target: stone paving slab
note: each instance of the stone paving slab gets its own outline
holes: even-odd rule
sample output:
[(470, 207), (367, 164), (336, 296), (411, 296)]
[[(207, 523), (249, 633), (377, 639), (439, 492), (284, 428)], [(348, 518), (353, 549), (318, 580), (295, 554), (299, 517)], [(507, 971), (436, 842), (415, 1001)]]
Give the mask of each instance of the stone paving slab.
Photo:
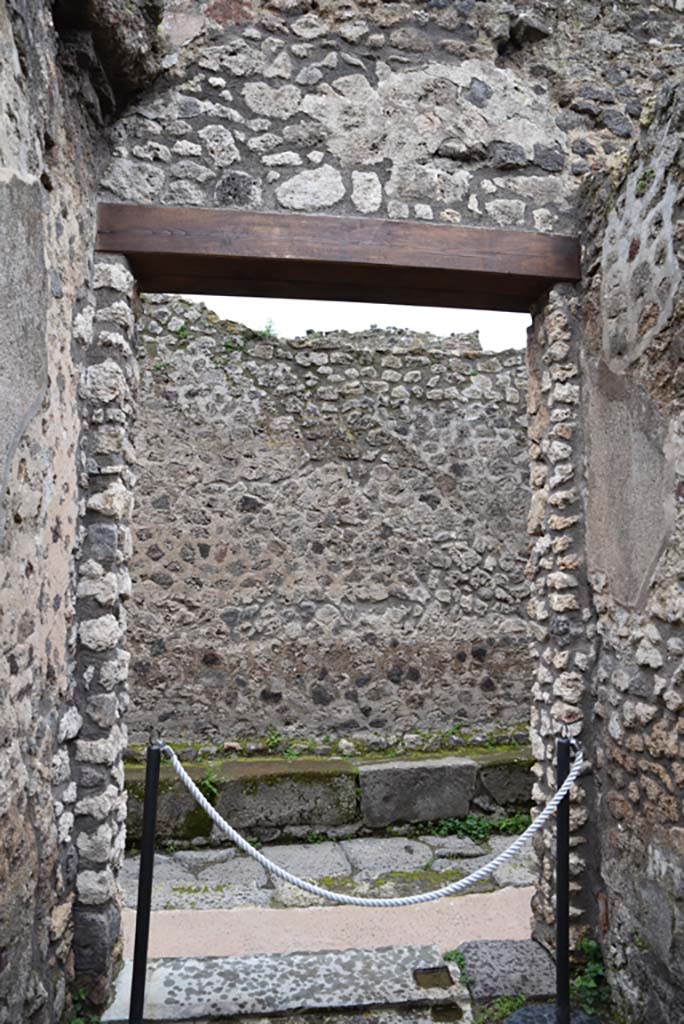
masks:
[[(552, 1004), (523, 1007), (505, 1020), (504, 1024), (557, 1024), (556, 1006)], [(586, 1014), (579, 1009), (571, 1013), (570, 1024), (601, 1024), (598, 1018)]]
[(351, 875), (352, 871), (351, 863), (345, 854), (344, 844), (327, 841), (319, 843), (264, 846), (261, 851), (265, 856), (293, 874), (306, 879), (316, 879)]
[(419, 840), (432, 848), (435, 856), (446, 858), (465, 858), (481, 856), (483, 852), (483, 847), (468, 837), (426, 835)]
[[(310, 1015), (288, 1015), (286, 1021), (278, 1024), (435, 1024), (430, 1009), (392, 1008), (387, 1010), (369, 1009), (357, 1011), (330, 1012), (318, 1013), (314, 1016)], [(460, 1024), (470, 1024), (472, 1017), (467, 1013), (462, 1018)], [(273, 1024), (272, 1018), (267, 1021), (262, 1020), (261, 1024)], [(250, 1024), (260, 1024), (251, 1018)]]
[(473, 1002), (477, 1005), (501, 997), (521, 994), (534, 999), (545, 999), (554, 995), (556, 987), (555, 964), (548, 952), (540, 945), (532, 940), (515, 941), (501, 940), (497, 941), (479, 941), (463, 943), (459, 948), (464, 958), (464, 968), (469, 978), (469, 986)]
[[(250, 858), (234, 856), (234, 851), (226, 850), (227, 858), (218, 861), (213, 855), (216, 851), (201, 851), (206, 856), (189, 858), (187, 852), (175, 854), (171, 856), (156, 854), (153, 881), (152, 910), (183, 909), (225, 909), (238, 906), (269, 906), (273, 890), (267, 889), (269, 879), (264, 869)], [(126, 858), (119, 879), (124, 895), (125, 906), (136, 907), (140, 857)]]
[(156, 888), (153, 894), (152, 907), (153, 911), (164, 910), (188, 910), (195, 911), (218, 910), (229, 910), (237, 908), (271, 907), (273, 900), (273, 889), (252, 884), (226, 886), (220, 883), (212, 884), (203, 884), (196, 882), (186, 887)]
[[(274, 877), (275, 894), (270, 902), (271, 907), (278, 909), (283, 909), (320, 907), (328, 902), (322, 898), (304, 891), (298, 887)], [(334, 891), (343, 891), (343, 885), (347, 879), (343, 878), (326, 887)]]
[(267, 884), (268, 876), (264, 868), (251, 858), (241, 856), (227, 862), (210, 864), (203, 868), (197, 865), (196, 880), (204, 884), (223, 884), (231, 886), (242, 886), (252, 884), (262, 887)]
[[(195, 879), (195, 875), (186, 864), (175, 855), (171, 856), (157, 853), (154, 860), (154, 881), (165, 886), (191, 884)], [(125, 890), (133, 886), (137, 895), (137, 888), (140, 865), (140, 859), (139, 855), (126, 858), (120, 872), (119, 877), (120, 883)]]
[[(231, 1018), (231, 1024), (435, 1024), (431, 1011), (427, 1008), (420, 1008), (398, 1007), (400, 1008), (378, 1009), (318, 1011), (314, 1014), (298, 1013), (290, 1013), (286, 1017), (256, 1016)], [(466, 1008), (458, 1024), (472, 1024), (472, 1015)], [(196, 1024), (222, 1024), (205, 1018), (194, 1023)], [(177, 1021), (169, 1021), (165, 1024), (182, 1024)], [(447, 1008), (447, 1013), (451, 1012), (451, 1008)]]
[[(447, 972), (450, 987), (420, 987), (413, 976), (416, 969), (445, 968), (437, 946), (409, 946), (372, 949), (279, 954), (250, 957), (151, 960), (148, 965), (145, 1011), (147, 1021), (179, 1021), (261, 1014), (385, 1006), (459, 1007), (470, 1004), (463, 984)], [(132, 965), (128, 960), (117, 980), (115, 1001), (102, 1017), (103, 1024), (127, 1021)]]
[(533, 857), (527, 857), (523, 854), (518, 858), (510, 861), (495, 871), (492, 877), (497, 885), (502, 888), (509, 886), (520, 887), (525, 887), (535, 883), (537, 876), (536, 863)]
[(212, 864), (225, 863), (233, 859), (237, 856), (237, 849), (230, 847), (222, 847), (217, 849), (206, 848), (193, 850), (184, 850), (178, 851), (173, 855), (174, 859), (191, 870), (202, 869)]
[(371, 879), (391, 871), (414, 871), (426, 867), (433, 858), (432, 850), (425, 844), (420, 841), (402, 838), (362, 838), (360, 839), (343, 840), (340, 844), (353, 869), (355, 878), (362, 881)]

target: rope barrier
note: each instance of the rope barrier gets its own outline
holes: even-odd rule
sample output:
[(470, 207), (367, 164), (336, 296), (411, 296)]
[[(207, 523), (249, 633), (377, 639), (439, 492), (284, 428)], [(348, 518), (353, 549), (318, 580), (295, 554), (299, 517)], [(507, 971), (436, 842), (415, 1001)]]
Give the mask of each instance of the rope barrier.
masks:
[(488, 877), (517, 854), (549, 821), (578, 778), (584, 765), (582, 750), (576, 748), (574, 764), (568, 776), (544, 809), (530, 826), (504, 851), (482, 867), (463, 878), (431, 892), (396, 898), (366, 898), (330, 891), (292, 874), (266, 857), (226, 822), (204, 796), (191, 778), (170, 746), (162, 745), (161, 752), (167, 756), (178, 777), (199, 805), (209, 816), (214, 823), (233, 843), (270, 873), (306, 892), (334, 903), (357, 906), (389, 908), (421, 904), (460, 893)]

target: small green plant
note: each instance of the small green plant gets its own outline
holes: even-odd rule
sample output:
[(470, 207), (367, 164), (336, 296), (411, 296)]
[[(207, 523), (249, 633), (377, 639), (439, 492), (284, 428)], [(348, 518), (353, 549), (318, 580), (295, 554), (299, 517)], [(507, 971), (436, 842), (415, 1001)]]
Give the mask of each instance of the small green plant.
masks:
[(190, 331), (186, 325), (183, 325), (177, 330), (176, 335), (179, 339), (184, 340), (188, 339), (190, 336)]
[(275, 336), (275, 333), (273, 321), (269, 319), (263, 329), (258, 332), (262, 338), (271, 338)]
[(445, 819), (442, 826), (443, 832), (437, 834), (454, 835), (464, 838), (469, 838), (476, 842), (483, 842), (490, 838), (493, 830), (493, 823), (482, 816), (470, 813), (463, 819)]
[(512, 835), (521, 833), (527, 829), (531, 823), (531, 816), (529, 812), (523, 811), (514, 813), (514, 814), (508, 817), (500, 819), (495, 823), (495, 831), (504, 835)]
[(247, 345), (245, 340), (241, 345), (234, 338), (226, 338), (223, 342), (223, 357), (227, 359), (235, 352), (238, 351), (245, 353), (247, 352)]
[(219, 778), (212, 768), (208, 767), (202, 777), (197, 784), (202, 794), (209, 802), (213, 803), (218, 794), (218, 788)]
[(497, 1022), (505, 1021), (508, 1016), (525, 1006), (527, 1000), (523, 994), (518, 995), (499, 997), (488, 1006), (477, 1011), (475, 1015), (473, 1024), (497, 1024)]
[(88, 997), (87, 989), (81, 988), (72, 997), (72, 1015), (69, 1019), (68, 1024), (99, 1024), (100, 1016), (87, 1009)]
[(651, 168), (647, 168), (640, 176), (635, 187), (635, 193), (636, 197), (641, 197), (649, 188), (655, 176), (655, 171)]
[(601, 948), (597, 941), (587, 938), (582, 938), (576, 948), (576, 952), (581, 959), (582, 963), (571, 982), (571, 998), (586, 1014), (598, 1014), (608, 1009), (610, 1005), (610, 990), (606, 982), (605, 970)]
[(467, 972), (465, 956), (461, 950), (448, 950), (443, 954), (443, 958), (446, 962), (455, 963), (459, 970), (462, 983), (468, 987), (471, 985), (471, 979)]
[(305, 838), (305, 842), (309, 844), (315, 844), (320, 843), (326, 841), (326, 836), (323, 834), (315, 831), (311, 831), (306, 834)]
[(483, 843), (490, 839), (493, 834), (501, 834), (506, 835), (517, 834), (525, 830), (530, 824), (530, 816), (528, 812), (517, 812), (511, 816), (496, 820), (474, 813), (470, 813), (464, 818), (449, 818), (441, 819), (436, 822), (426, 822), (415, 825), (412, 830), (412, 834), (416, 837), (422, 835), (455, 836), (472, 839), (476, 843)]
[(166, 362), (157, 362), (153, 364), (152, 369), (157, 372), (166, 372), (170, 369), (170, 364)]
[(271, 727), (264, 736), (264, 745), (269, 752), (274, 752), (280, 750), (283, 740), (283, 736), (277, 728)]

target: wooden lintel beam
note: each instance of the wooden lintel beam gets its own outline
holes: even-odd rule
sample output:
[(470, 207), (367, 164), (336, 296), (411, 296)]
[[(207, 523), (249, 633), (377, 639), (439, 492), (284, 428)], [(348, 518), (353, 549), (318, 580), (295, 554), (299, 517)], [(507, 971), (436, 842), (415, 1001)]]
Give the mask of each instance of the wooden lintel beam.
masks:
[(164, 207), (121, 204), (99, 204), (97, 251), (126, 254), (143, 290), (217, 294), (245, 294), (375, 301), (524, 311), (554, 283), (579, 280), (579, 244), (575, 238), (520, 231), (485, 229), (377, 219), (248, 212), (237, 210)]

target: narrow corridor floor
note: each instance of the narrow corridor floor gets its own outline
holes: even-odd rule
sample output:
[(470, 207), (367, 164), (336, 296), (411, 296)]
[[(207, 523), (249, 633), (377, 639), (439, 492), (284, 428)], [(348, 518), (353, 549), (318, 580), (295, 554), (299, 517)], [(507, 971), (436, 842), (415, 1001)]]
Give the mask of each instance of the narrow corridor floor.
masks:
[[(264, 846), (261, 852), (276, 863), (296, 875), (335, 891), (362, 896), (387, 897), (411, 895), (437, 889), (478, 869), (511, 844), (513, 836), (495, 836), (481, 845), (468, 838), (427, 835), (417, 839), (401, 838), (364, 838), (283, 845)], [(157, 910), (226, 910), (239, 907), (256, 907), (276, 909), (330, 905), (324, 899), (313, 896), (271, 875), (252, 859), (230, 847), (196, 849), (156, 855), (155, 861), (152, 909)], [(535, 858), (529, 847), (501, 868), (489, 879), (476, 885), (472, 891), (477, 894), (505, 888), (531, 886), (536, 876)], [(126, 859), (120, 878), (126, 907), (136, 908), (139, 857), (131, 856)]]
[[(380, 947), (420, 943), (435, 944), (444, 952), (466, 941), (497, 938), (518, 940), (530, 938), (530, 902), (536, 869), (534, 855), (528, 849), (470, 893), (415, 906), (390, 909), (332, 905), (269, 876), (258, 864), (231, 848), (207, 848), (156, 855), (150, 945), (150, 957), (223, 956)], [(429, 891), (480, 867), (512, 842), (514, 837), (495, 837), (483, 845), (458, 837), (422, 836), (419, 840), (403, 838), (368, 838), (262, 847), (265, 855), (294, 873), (335, 890), (362, 895), (395, 896)], [(121, 876), (125, 895), (124, 926), (126, 956), (132, 956), (139, 857), (128, 857)]]

